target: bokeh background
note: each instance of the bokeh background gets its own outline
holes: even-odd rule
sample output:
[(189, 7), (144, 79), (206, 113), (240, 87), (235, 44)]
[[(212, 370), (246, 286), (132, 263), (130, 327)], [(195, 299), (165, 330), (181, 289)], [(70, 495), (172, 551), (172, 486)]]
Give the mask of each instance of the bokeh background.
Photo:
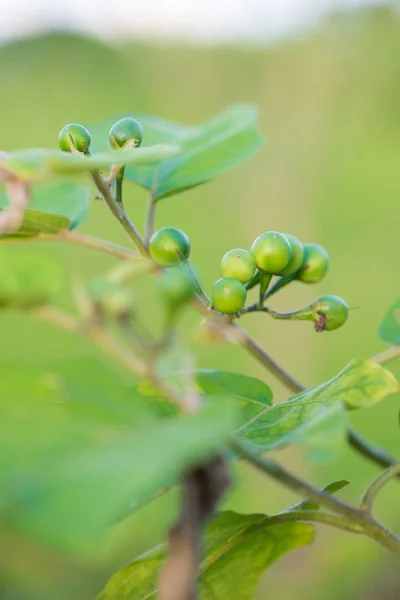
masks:
[[(249, 317), (248, 328), (296, 377), (311, 386), (336, 374), (354, 356), (370, 357), (384, 347), (376, 333), (381, 316), (399, 294), (400, 102), (400, 21), (397, 5), (380, 3), (290, 1), (275, 9), (272, 2), (233, 2), (231, 12), (204, 3), (210, 11), (190, 15), (184, 2), (149, 3), (148, 15), (135, 19), (134, 5), (123, 17), (124, 2), (113, 2), (107, 13), (101, 1), (83, 13), (84, 3), (28, 3), (2, 0), (0, 11), (0, 148), (6, 150), (21, 147), (56, 146), (58, 131), (68, 121), (91, 123), (129, 112), (149, 113), (188, 124), (208, 119), (231, 103), (247, 101), (260, 106), (260, 127), (267, 143), (254, 157), (231, 172), (206, 185), (161, 202), (157, 224), (180, 226), (192, 239), (193, 259), (208, 290), (218, 275), (220, 257), (232, 247), (249, 247), (261, 230), (272, 229), (295, 233), (300, 239), (324, 244), (332, 257), (328, 278), (316, 286), (295, 285), (281, 293), (275, 304), (284, 310), (304, 305), (321, 293), (337, 293), (354, 308), (347, 326), (331, 334), (317, 335), (304, 323), (272, 323), (258, 316)], [(2, 597), (9, 599), (92, 599), (113, 571), (161, 539), (175, 515), (176, 493), (172, 492), (113, 530), (95, 554), (79, 559), (62, 556), (22, 539), (1, 539), (1, 580), (7, 581)], [(275, 600), (394, 599), (400, 597), (399, 562), (371, 541), (320, 527), (314, 545), (291, 554), (266, 573), (256, 598)], [(22, 365), (31, 361), (76, 360), (89, 357), (104, 360), (91, 346), (23, 316), (0, 315), (0, 361)], [(322, 485), (343, 477), (351, 482), (342, 496), (356, 501), (377, 470), (346, 448), (332, 463), (310, 464), (299, 450), (280, 452), (280, 460)], [(246, 512), (274, 512), (295, 498), (245, 467), (236, 467), (234, 484), (225, 505)], [(350, 416), (355, 428), (399, 456), (398, 397), (392, 397), (377, 407)], [(272, 387), (278, 401), (288, 396), (285, 390), (247, 357), (238, 347), (198, 347), (199, 366), (219, 367), (263, 377)], [(69, 278), (100, 274), (114, 261), (76, 247), (38, 244), (38, 250), (58, 256)], [(82, 231), (124, 243), (128, 242), (100, 203), (94, 203)], [(400, 528), (398, 485), (394, 484), (382, 493), (376, 508), (389, 525)], [(127, 206), (134, 221), (142, 227), (146, 195), (132, 185), (129, 190)], [(83, 31), (58, 33), (53, 27), (71, 27)], [(7, 394), (0, 381), (0, 395)]]

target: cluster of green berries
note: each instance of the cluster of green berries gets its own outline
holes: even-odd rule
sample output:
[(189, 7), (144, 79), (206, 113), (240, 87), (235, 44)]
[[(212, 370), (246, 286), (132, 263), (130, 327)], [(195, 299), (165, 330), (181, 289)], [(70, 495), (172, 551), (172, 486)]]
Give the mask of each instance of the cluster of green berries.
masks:
[[(119, 119), (111, 128), (109, 134), (109, 142), (111, 147), (116, 150), (137, 147), (141, 145), (143, 137), (143, 130), (141, 124), (136, 120), (130, 117)], [(91, 142), (91, 137), (89, 132), (82, 124), (72, 123), (65, 126), (61, 131), (58, 138), (58, 144), (60, 149), (65, 152), (71, 152), (75, 151), (85, 155), (89, 154)]]

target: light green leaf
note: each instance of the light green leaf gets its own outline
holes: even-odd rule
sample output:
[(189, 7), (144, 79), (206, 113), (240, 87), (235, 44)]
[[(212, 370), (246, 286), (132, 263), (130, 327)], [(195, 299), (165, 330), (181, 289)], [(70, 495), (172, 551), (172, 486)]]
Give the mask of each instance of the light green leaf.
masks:
[(82, 551), (98, 543), (109, 527), (133, 505), (145, 502), (157, 492), (174, 483), (183, 472), (206, 461), (225, 447), (237, 423), (237, 416), (231, 402), (208, 406), (191, 416), (178, 416), (161, 421), (154, 418), (131, 389), (123, 389), (116, 378), (113, 386), (110, 378), (92, 372), (88, 380), (81, 380), (82, 372), (71, 380), (52, 368), (40, 378), (27, 368), (15, 383), (12, 378), (16, 371), (0, 370), (2, 390), (2, 435), (0, 439), (0, 513), (10, 526), (24, 534), (68, 551)]
[[(24, 213), (23, 221), (19, 229), (11, 234), (0, 238), (0, 243), (6, 243), (17, 237), (33, 237), (42, 233), (53, 234), (77, 227), (87, 216), (90, 204), (90, 187), (78, 185), (70, 181), (61, 181), (33, 187), (31, 191), (32, 197), (28, 208)], [(0, 210), (9, 207), (10, 203), (4, 189), (0, 189)]]
[(314, 457), (323, 458), (326, 453), (330, 454), (337, 449), (344, 438), (346, 421), (345, 408), (349, 409), (369, 407), (389, 395), (399, 391), (399, 384), (391, 373), (373, 361), (355, 358), (337, 376), (327, 382), (298, 394), (286, 401), (260, 412), (259, 417), (244, 425), (240, 431), (242, 437), (262, 450), (269, 450), (290, 444), (304, 444), (310, 446), (314, 453)]
[(382, 340), (387, 343), (393, 345), (400, 345), (400, 297), (395, 303), (391, 305), (380, 324), (379, 329), (379, 335)]
[[(219, 513), (209, 524), (204, 537), (204, 558), (201, 565), (198, 587), (200, 600), (252, 600), (260, 577), (268, 567), (288, 552), (311, 543), (313, 539), (313, 526), (303, 523), (286, 523), (271, 525), (268, 516), (260, 514), (243, 515), (230, 511)], [(143, 600), (157, 597), (157, 580), (160, 568), (165, 556), (165, 547), (158, 547), (119, 571), (111, 579), (97, 600)]]
[[(230, 107), (213, 119), (195, 126), (186, 126), (145, 115), (134, 116), (142, 123), (144, 134), (144, 144), (168, 143), (181, 147), (181, 152), (172, 157), (164, 159), (148, 167), (132, 166), (126, 170), (126, 177), (153, 191), (154, 198), (158, 200), (169, 195), (177, 193), (205, 182), (241, 163), (255, 152), (263, 143), (256, 124), (258, 112), (253, 105), (236, 105)], [(90, 126), (94, 145), (103, 149), (108, 139), (108, 132), (116, 118), (96, 126)]]
[(0, 158), (0, 176), (13, 176), (31, 182), (59, 176), (71, 176), (97, 169), (106, 169), (113, 165), (145, 165), (156, 164), (161, 160), (177, 153), (180, 149), (163, 144), (155, 146), (149, 146), (145, 148), (137, 148), (121, 152), (110, 149), (106, 151), (93, 154), (89, 156), (81, 156), (63, 152), (53, 149), (37, 149), (19, 150), (8, 153), (1, 153)]
[(61, 287), (62, 281), (62, 276), (59, 264), (49, 256), (29, 253), (12, 254), (0, 252), (0, 308), (7, 308), (24, 310), (38, 307), (51, 301)]

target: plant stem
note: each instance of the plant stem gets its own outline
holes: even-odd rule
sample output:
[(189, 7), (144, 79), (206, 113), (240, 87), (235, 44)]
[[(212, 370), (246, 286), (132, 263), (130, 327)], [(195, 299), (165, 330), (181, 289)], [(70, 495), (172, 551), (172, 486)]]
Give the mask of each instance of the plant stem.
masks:
[(146, 218), (145, 229), (145, 235), (144, 237), (146, 245), (148, 246), (151, 237), (154, 231), (155, 223), (156, 203), (154, 200), (153, 193), (154, 192), (150, 191), (148, 199)]
[(260, 282), (261, 272), (258, 270), (257, 270), (254, 276), (245, 286), (247, 290), (250, 290), (254, 288)]
[(196, 289), (198, 294), (202, 300), (206, 303), (207, 306), (211, 307), (212, 303), (210, 299), (204, 291), (198, 278), (188, 258), (184, 263), (187, 269)]
[(123, 184), (125, 172), (125, 168), (123, 165), (118, 171), (116, 175), (115, 182), (115, 200), (118, 205), (122, 206), (123, 204)]
[[(241, 344), (255, 359), (267, 369), (289, 389), (295, 393), (305, 391), (306, 387), (294, 378), (278, 363), (244, 330), (235, 324), (234, 327), (239, 331)], [(387, 468), (398, 463), (398, 460), (379, 448), (374, 446), (367, 441), (349, 426), (347, 430), (347, 439), (349, 444), (360, 454), (379, 465)]]
[(265, 295), (272, 278), (272, 274), (262, 272), (260, 275), (259, 300), (258, 298), (258, 308), (262, 310), (264, 302), (264, 297)]
[(382, 365), (390, 362), (400, 357), (400, 346), (393, 346), (372, 357), (371, 360), (378, 363)]
[(363, 533), (363, 530), (361, 526), (348, 519), (333, 514), (310, 510), (299, 510), (297, 511), (292, 511), (288, 512), (284, 511), (281, 513), (268, 517), (268, 525), (272, 525), (287, 522), (296, 522), (300, 521), (305, 522), (315, 522), (324, 524), (355, 533)]
[(242, 442), (236, 439), (232, 443), (232, 448), (237, 454), (255, 467), (268, 475), (293, 491), (307, 497), (331, 511), (340, 515), (357, 526), (361, 532), (372, 538), (396, 554), (400, 554), (400, 539), (391, 532), (382, 526), (374, 519), (363, 510), (351, 506), (337, 498), (321, 490), (319, 490), (307, 482), (290, 473), (277, 463), (270, 459), (266, 459), (254, 453)]
[(362, 499), (361, 504), (361, 509), (365, 511), (369, 514), (371, 514), (373, 503), (377, 495), (382, 488), (391, 480), (396, 477), (400, 476), (400, 463), (391, 466), (378, 476), (367, 489)]
[(143, 255), (148, 256), (148, 250), (140, 234), (129, 218), (125, 211), (123, 204), (118, 204), (114, 198), (109, 185), (103, 178), (99, 171), (92, 171), (90, 174), (93, 182), (109, 208), (111, 212), (124, 229), (130, 238), (135, 244), (139, 250)]
[(269, 298), (276, 293), (281, 289), (296, 279), (296, 275), (286, 275), (288, 276), (283, 276), (279, 278), (273, 286), (269, 289), (265, 295), (264, 300), (268, 299)]

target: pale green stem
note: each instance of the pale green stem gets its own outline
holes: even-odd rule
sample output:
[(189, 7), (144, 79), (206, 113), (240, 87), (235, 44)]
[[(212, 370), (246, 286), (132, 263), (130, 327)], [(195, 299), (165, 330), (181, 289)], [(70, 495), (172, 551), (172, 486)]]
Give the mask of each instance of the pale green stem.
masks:
[(400, 463), (391, 466), (378, 476), (368, 488), (365, 493), (362, 499), (361, 504), (361, 508), (365, 511), (370, 514), (372, 510), (374, 500), (381, 489), (391, 480), (400, 475)]

